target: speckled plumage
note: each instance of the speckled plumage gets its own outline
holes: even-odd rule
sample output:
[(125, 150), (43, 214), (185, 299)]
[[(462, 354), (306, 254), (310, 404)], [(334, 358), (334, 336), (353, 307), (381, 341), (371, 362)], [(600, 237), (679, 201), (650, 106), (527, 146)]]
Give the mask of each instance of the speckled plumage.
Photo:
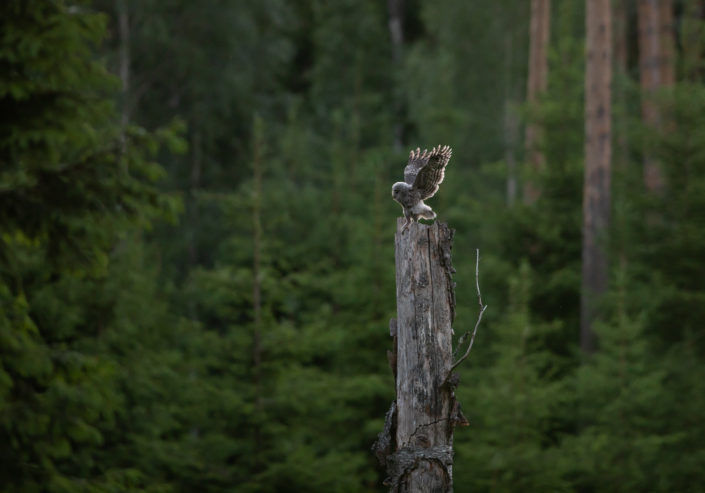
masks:
[(437, 191), (444, 178), (445, 169), (452, 154), (452, 149), (448, 146), (439, 145), (430, 151), (426, 150), (422, 152), (419, 148), (410, 152), (408, 163), (404, 170), (404, 181), (395, 183), (392, 188), (392, 198), (402, 206), (406, 222), (402, 229), (402, 233), (412, 221), (417, 221), (421, 218), (432, 220), (436, 218), (436, 213), (422, 201), (433, 196)]

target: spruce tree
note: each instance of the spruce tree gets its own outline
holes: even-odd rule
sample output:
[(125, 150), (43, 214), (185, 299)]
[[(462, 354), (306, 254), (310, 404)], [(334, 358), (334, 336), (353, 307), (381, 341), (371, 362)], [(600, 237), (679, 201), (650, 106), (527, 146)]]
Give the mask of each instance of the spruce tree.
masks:
[(8, 1), (0, 6), (0, 63), (4, 68), (0, 86), (0, 124), (3, 130), (0, 142), (0, 253), (0, 352), (1, 356), (0, 429), (2, 480), (7, 491), (101, 491), (109, 481), (98, 464), (98, 453), (122, 403), (114, 363), (98, 343), (113, 331), (116, 312), (112, 300), (103, 298), (111, 267), (111, 257), (124, 241), (129, 241), (129, 233), (149, 225), (157, 216), (173, 210), (173, 204), (157, 191), (153, 183), (162, 175), (161, 168), (144, 157), (157, 141), (137, 128), (130, 131), (129, 146), (120, 146), (120, 130), (110, 97), (117, 88), (115, 80), (95, 58), (94, 51), (104, 29), (104, 17), (90, 13), (85, 3), (30, 1)]

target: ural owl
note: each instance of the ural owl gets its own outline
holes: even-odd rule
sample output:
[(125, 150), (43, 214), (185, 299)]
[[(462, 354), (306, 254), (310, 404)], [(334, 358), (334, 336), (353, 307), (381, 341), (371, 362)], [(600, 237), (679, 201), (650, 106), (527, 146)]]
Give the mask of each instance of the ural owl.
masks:
[(444, 171), (451, 157), (452, 149), (448, 146), (439, 146), (429, 151), (425, 150), (421, 152), (419, 148), (411, 151), (408, 162), (404, 170), (404, 181), (395, 183), (392, 188), (392, 198), (402, 206), (406, 222), (402, 228), (402, 233), (412, 221), (417, 221), (421, 218), (432, 220), (436, 218), (436, 213), (422, 201), (431, 197), (435, 194), (444, 178)]

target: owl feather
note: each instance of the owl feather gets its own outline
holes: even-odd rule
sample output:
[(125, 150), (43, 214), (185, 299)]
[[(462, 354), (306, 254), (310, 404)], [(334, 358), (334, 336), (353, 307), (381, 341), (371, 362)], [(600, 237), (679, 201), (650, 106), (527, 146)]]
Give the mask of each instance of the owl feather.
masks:
[(410, 152), (409, 159), (404, 171), (404, 182), (397, 182), (392, 186), (392, 198), (402, 206), (407, 221), (402, 230), (403, 232), (411, 221), (416, 221), (420, 218), (435, 219), (436, 215), (430, 207), (422, 202), (426, 199), (432, 197), (437, 191), (444, 178), (446, 167), (452, 154), (452, 149), (448, 146), (439, 145), (430, 151), (426, 150), (422, 151), (418, 148)]

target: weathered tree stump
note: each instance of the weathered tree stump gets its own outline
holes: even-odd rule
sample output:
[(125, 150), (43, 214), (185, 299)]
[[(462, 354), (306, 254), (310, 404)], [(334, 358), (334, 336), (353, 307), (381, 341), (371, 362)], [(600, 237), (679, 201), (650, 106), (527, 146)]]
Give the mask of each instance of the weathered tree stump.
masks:
[(452, 364), (452, 323), (454, 318), (455, 300), (451, 254), (453, 231), (439, 221), (429, 226), (413, 222), (402, 234), (403, 218), (398, 218), (395, 238), (397, 319), (390, 322), (390, 332), (394, 339), (394, 350), (389, 359), (395, 376), (396, 399), (386, 416), (385, 427), (373, 448), (379, 459), (387, 468), (388, 477), (386, 481), (392, 492), (452, 492), (453, 428), (467, 423), (458, 408), (454, 393), (458, 377), (450, 375)]

